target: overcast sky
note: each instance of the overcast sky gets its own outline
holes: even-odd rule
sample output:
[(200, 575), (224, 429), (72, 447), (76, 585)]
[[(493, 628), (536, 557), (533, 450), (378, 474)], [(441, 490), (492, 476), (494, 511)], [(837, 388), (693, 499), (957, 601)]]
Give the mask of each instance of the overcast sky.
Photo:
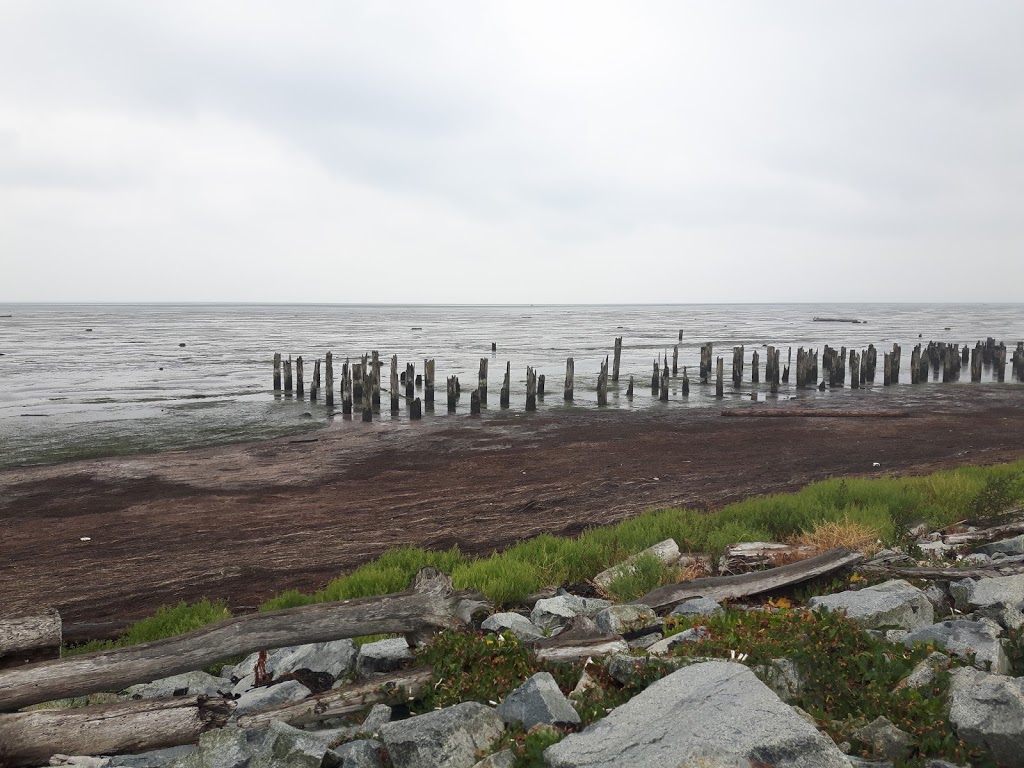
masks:
[(1024, 2), (826, 2), (413, 2), (137, 2), (0, 0), (0, 301), (226, 301), (395, 302), (1020, 301), (1024, 284)]

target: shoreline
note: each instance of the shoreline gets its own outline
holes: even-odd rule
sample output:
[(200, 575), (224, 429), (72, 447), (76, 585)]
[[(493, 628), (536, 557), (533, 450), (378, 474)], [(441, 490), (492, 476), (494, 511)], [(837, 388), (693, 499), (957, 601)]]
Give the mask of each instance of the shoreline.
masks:
[(191, 450), (118, 457), (0, 471), (0, 517), (5, 525), (0, 589), (10, 609), (56, 606), (68, 623), (135, 619), (150, 614), (160, 605), (209, 596), (225, 598), (234, 611), (245, 611), (289, 587), (309, 591), (390, 549), (410, 544), (441, 550), (457, 545), (468, 554), (485, 554), (539, 533), (570, 535), (660, 507), (714, 508), (746, 497), (793, 490), (825, 477), (923, 473), (966, 464), (992, 464), (1024, 457), (1024, 392), (1013, 387), (977, 385), (888, 394), (880, 408), (911, 411), (909, 418), (748, 419), (722, 418), (718, 409), (580, 410), (496, 414), (484, 419), (335, 425), (299, 436)]

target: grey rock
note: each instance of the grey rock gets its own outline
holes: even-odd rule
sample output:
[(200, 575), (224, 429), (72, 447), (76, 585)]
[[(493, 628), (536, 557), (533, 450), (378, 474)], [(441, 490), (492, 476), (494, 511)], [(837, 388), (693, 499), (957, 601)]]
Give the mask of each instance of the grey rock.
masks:
[(983, 545), (976, 548), (976, 551), (991, 556), (997, 553), (1007, 556), (1020, 555), (1024, 555), (1024, 534), (1015, 537)]
[(701, 597), (696, 597), (684, 601), (675, 606), (669, 615), (672, 616), (711, 616), (723, 613), (723, 609), (719, 603), (709, 598)]
[(391, 707), (383, 704), (375, 704), (365, 718), (359, 729), (367, 733), (372, 733), (391, 721), (392, 717), (392, 711)]
[(512, 768), (515, 764), (515, 754), (510, 750), (502, 750), (485, 758), (476, 764), (473, 768)]
[(360, 647), (356, 663), (357, 673), (361, 676), (394, 671), (402, 667), (405, 663), (413, 658), (413, 654), (405, 638), (389, 638), (365, 644)]
[[(267, 656), (266, 670), (274, 679), (304, 668), (316, 672), (327, 672), (337, 679), (353, 672), (356, 655), (356, 646), (352, 640), (344, 640), (285, 647), (271, 651)], [(254, 671), (260, 654), (253, 653), (235, 667), (224, 667), (221, 671), (221, 677), (232, 677), (238, 680), (233, 689), (235, 693), (242, 693), (252, 688), (255, 682)]]
[(870, 746), (875, 756), (887, 760), (897, 760), (907, 756), (912, 748), (914, 740), (912, 736), (896, 727), (892, 722), (880, 716), (873, 721), (853, 732), (853, 736)]
[(593, 582), (603, 589), (607, 589), (614, 580), (623, 575), (627, 575), (635, 572), (637, 560), (644, 555), (653, 556), (666, 565), (671, 565), (680, 561), (680, 551), (678, 545), (673, 539), (667, 539), (652, 546), (618, 564), (613, 566), (594, 577)]
[(679, 644), (691, 642), (696, 642), (709, 636), (709, 632), (705, 627), (699, 626), (691, 628), (667, 637), (649, 646), (647, 650), (649, 654), (658, 655), (663, 655), (668, 653)]
[(196, 750), (198, 746), (190, 744), (161, 749), (132, 755), (121, 755), (111, 757), (106, 764), (110, 768), (161, 768), (173, 760), (189, 755)]
[(200, 695), (217, 696), (219, 691), (230, 692), (233, 686), (230, 680), (219, 678), (202, 671), (193, 671), (130, 687), (125, 690), (125, 694), (132, 698), (142, 699), (163, 698), (171, 698), (176, 694), (182, 696), (196, 696)]
[(605, 631), (617, 634), (622, 634), (661, 623), (653, 609), (645, 605), (627, 604), (625, 605), (613, 605), (603, 609), (595, 615), (594, 620), (598, 627)]
[(1018, 629), (1024, 626), (1024, 614), (1019, 607), (997, 603), (993, 605), (980, 607), (975, 611), (975, 615), (980, 619), (987, 619), (995, 622), (1003, 628), (1010, 629)]
[(523, 684), (508, 695), (497, 708), (497, 714), (505, 724), (522, 723), (524, 729), (528, 730), (537, 724), (580, 724), (580, 719), (578, 713), (562, 693), (552, 675), (547, 672), (538, 672)]
[(934, 610), (931, 603), (922, 591), (903, 580), (890, 580), (885, 583), (859, 590), (847, 591), (812, 598), (808, 604), (811, 609), (824, 608), (833, 611), (844, 611), (847, 617), (865, 629), (886, 629), (895, 628), (911, 630), (931, 624), (934, 619)]
[(989, 578), (977, 580), (965, 579), (950, 584), (950, 592), (958, 610), (965, 612), (1000, 604), (1007, 606), (1019, 607), (1024, 601), (1024, 574)]
[(531, 622), (543, 631), (549, 631), (565, 626), (573, 618), (579, 616), (592, 617), (605, 608), (613, 604), (609, 601), (590, 598), (583, 598), (568, 594), (561, 594), (551, 598), (538, 600), (531, 612)]
[(935, 584), (928, 584), (923, 591), (925, 595), (933, 607), (935, 616), (948, 616), (951, 612), (951, 602), (946, 591)]
[(653, 632), (628, 641), (629, 648), (636, 650), (648, 649), (664, 638), (661, 632)]
[(1010, 670), (1009, 660), (995, 630), (988, 623), (977, 621), (946, 621), (913, 631), (903, 641), (908, 648), (919, 642), (932, 642), (938, 647), (955, 656), (965, 656), (971, 653), (975, 653), (975, 666), (983, 670), (989, 667), (992, 672), (998, 674), (1004, 674)]
[(900, 629), (898, 630), (886, 630), (884, 633), (884, 639), (888, 642), (896, 644), (897, 643), (901, 643), (910, 632), (907, 630)]
[(918, 663), (907, 677), (898, 683), (897, 688), (909, 687), (918, 688), (928, 685), (932, 683), (938, 670), (949, 668), (951, 661), (947, 655), (939, 652), (933, 652), (925, 659)]
[(167, 768), (245, 768), (254, 752), (253, 746), (249, 741), (246, 732), (232, 727), (209, 730), (201, 735), (197, 748), (188, 754), (172, 759)]
[(476, 753), (487, 748), (502, 734), (504, 727), (499, 716), (493, 709), (475, 702), (465, 702), (441, 710), (385, 725), (380, 730), (380, 736), (396, 768), (472, 768), (477, 761)]
[(755, 761), (782, 768), (849, 768), (849, 763), (833, 742), (796, 714), (742, 664), (714, 661), (688, 666), (665, 677), (580, 733), (570, 735), (544, 752), (549, 768), (665, 768), (708, 759), (711, 765), (748, 767)]
[(975, 566), (982, 566), (991, 562), (992, 558), (987, 554), (978, 552), (965, 555), (961, 558), (961, 562), (968, 563)]
[(385, 751), (382, 743), (369, 738), (345, 743), (327, 752), (322, 761), (322, 768), (386, 768), (381, 756)]
[(941, 759), (930, 759), (924, 763), (924, 768), (972, 768), (969, 766), (960, 766)]
[(791, 702), (803, 693), (805, 682), (797, 666), (792, 660), (784, 658), (774, 659), (768, 664), (753, 668), (756, 675), (775, 693), (784, 701)]
[(926, 557), (933, 559), (943, 559), (949, 554), (956, 551), (957, 548), (953, 545), (945, 544), (942, 540), (928, 541), (922, 541), (918, 540), (917, 546)]
[(495, 632), (512, 631), (515, 636), (524, 641), (528, 641), (538, 639), (544, 636), (543, 631), (532, 623), (529, 619), (517, 613), (511, 612), (492, 614), (481, 625), (484, 630)]
[(1010, 768), (1022, 768), (1024, 762), (1024, 679), (986, 674), (970, 668), (959, 668), (953, 672), (949, 698), (951, 722), (959, 739), (990, 749), (997, 762)]
[(235, 716), (268, 708), (276, 705), (303, 699), (310, 695), (311, 691), (296, 680), (289, 680), (282, 683), (254, 689), (241, 694), (236, 701)]
[(258, 755), (250, 763), (249, 768), (274, 768), (281, 766), (288, 768), (320, 768), (323, 758), (338, 739), (348, 737), (350, 729), (331, 729), (315, 731), (302, 730), (280, 722), (274, 722), (270, 727)]

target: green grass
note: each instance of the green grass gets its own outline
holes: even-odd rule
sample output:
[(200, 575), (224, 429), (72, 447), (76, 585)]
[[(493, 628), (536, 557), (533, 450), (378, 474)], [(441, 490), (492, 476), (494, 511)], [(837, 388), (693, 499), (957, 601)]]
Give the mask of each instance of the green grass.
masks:
[[(966, 467), (921, 477), (845, 478), (814, 483), (795, 493), (771, 495), (748, 499), (709, 513), (678, 509), (649, 512), (612, 526), (593, 528), (574, 538), (540, 535), (483, 558), (468, 557), (455, 548), (438, 552), (409, 547), (394, 550), (332, 581), (324, 589), (309, 595), (292, 589), (265, 602), (260, 610), (274, 610), (320, 602), (352, 599), (406, 590), (419, 568), (430, 565), (452, 575), (456, 588), (479, 590), (498, 606), (513, 606), (544, 586), (585, 582), (601, 571), (664, 539), (674, 538), (683, 551), (707, 553), (714, 558), (730, 543), (758, 540), (788, 540), (827, 521), (859, 523), (876, 529), (886, 546), (905, 541), (907, 528), (922, 519), (936, 528), (977, 516), (994, 516), (1009, 507), (1024, 502), (1024, 460), (1010, 464), (988, 467)], [(204, 602), (161, 609), (156, 616), (135, 624), (117, 644), (136, 643), (189, 631), (229, 615), (222, 603)], [(634, 575), (621, 577), (613, 585), (612, 594), (623, 600), (635, 598), (667, 578), (663, 569), (646, 562)], [(90, 644), (88, 650), (102, 650), (103, 644)]]

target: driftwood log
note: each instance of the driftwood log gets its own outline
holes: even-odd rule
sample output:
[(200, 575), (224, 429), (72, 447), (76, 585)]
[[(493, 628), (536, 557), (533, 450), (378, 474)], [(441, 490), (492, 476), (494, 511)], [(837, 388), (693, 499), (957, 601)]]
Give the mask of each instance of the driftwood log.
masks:
[(843, 548), (836, 548), (815, 557), (794, 563), (766, 570), (743, 574), (702, 578), (663, 587), (654, 590), (632, 602), (649, 606), (657, 611), (664, 611), (687, 599), (701, 596), (720, 601), (738, 599), (773, 591), (829, 574), (861, 562), (865, 557), (858, 552)]
[(0, 715), (0, 766), (44, 765), (55, 754), (106, 755), (146, 751), (196, 742), (204, 731), (225, 725), (235, 705), (232, 701), (201, 697), (139, 700), (107, 705), (67, 709), (39, 710)]
[(11, 711), (40, 702), (104, 691), (115, 691), (131, 685), (206, 667), (217, 661), (263, 649), (329, 641), (366, 635), (402, 633), (417, 639), (441, 629), (462, 626), (469, 622), (473, 613), (488, 606), (479, 593), (454, 591), (450, 578), (429, 567), (419, 573), (412, 590), (383, 596), (305, 606), (226, 619), (185, 635), (117, 649), (23, 666), (0, 673), (0, 711)]
[(584, 617), (575, 617), (557, 636), (540, 640), (532, 644), (536, 658), (541, 661), (560, 662), (575, 661), (594, 656), (603, 656), (615, 653), (628, 653), (630, 647), (620, 635), (603, 632), (591, 620)]
[(39, 614), (30, 616), (0, 616), (0, 669), (46, 659), (59, 658), (62, 641), (62, 626), (60, 614), (54, 609), (49, 609)]
[(965, 578), (980, 579), (1020, 574), (1024, 572), (1024, 555), (1003, 558), (984, 565), (969, 568), (961, 567), (937, 568), (933, 567), (899, 566), (886, 563), (866, 562), (859, 569), (868, 573), (911, 579), (958, 581)]
[(422, 690), (431, 680), (433, 673), (430, 667), (418, 667), (393, 674), (351, 684), (295, 702), (290, 702), (252, 714), (243, 716), (238, 719), (239, 726), (246, 729), (258, 729), (268, 727), (273, 721), (281, 721), (297, 726), (351, 714), (374, 704), (381, 703), (390, 705), (405, 704), (412, 698), (418, 698)]
[[(1024, 534), (1024, 521), (1016, 521), (1011, 523), (974, 531), (962, 532), (946, 534), (941, 537), (944, 544), (954, 546), (985, 543)], [(1012, 510), (1015, 512), (1020, 510)]]

